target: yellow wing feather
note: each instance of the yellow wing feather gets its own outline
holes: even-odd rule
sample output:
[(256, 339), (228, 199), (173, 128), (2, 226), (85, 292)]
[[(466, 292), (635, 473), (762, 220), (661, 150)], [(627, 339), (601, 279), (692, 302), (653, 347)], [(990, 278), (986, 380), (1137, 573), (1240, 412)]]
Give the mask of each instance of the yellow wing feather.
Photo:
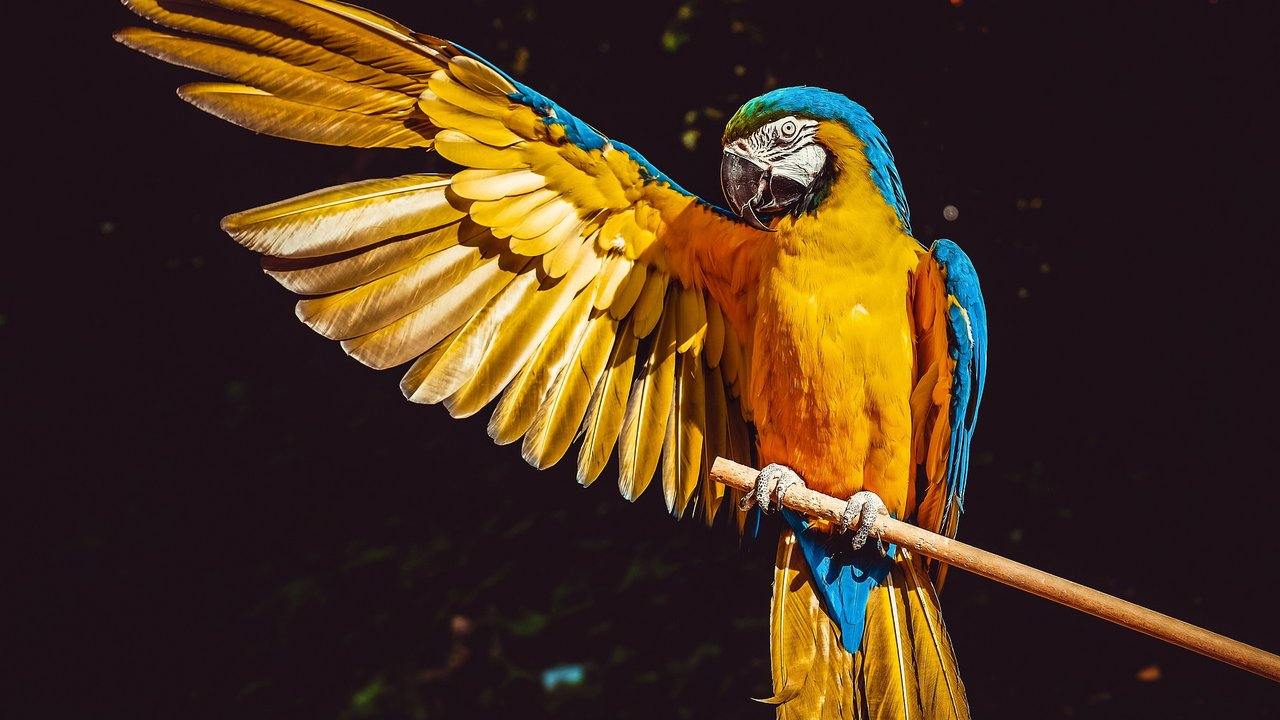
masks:
[(525, 436), (522, 452), (526, 460), (541, 469), (556, 463), (562, 458), (577, 435), (578, 428), (585, 425), (584, 420), (593, 391), (600, 382), (618, 333), (618, 322), (602, 311), (593, 310), (587, 327), (574, 354), (561, 370)]
[(411, 114), (416, 99), (404, 93), (349, 81), (276, 58), (210, 41), (132, 27), (119, 35), (131, 47), (157, 58), (251, 86), (280, 97), (285, 97), (297, 102), (364, 114), (403, 117)]
[(619, 319), (630, 314), (634, 306), (647, 283), (649, 273), (645, 265), (639, 264), (633, 264), (626, 281), (619, 289), (608, 309), (611, 316)]
[[(723, 379), (718, 367), (712, 366), (707, 369), (703, 383), (706, 395), (704, 410), (705, 423), (704, 432), (702, 472), (708, 472), (716, 457), (728, 457), (728, 425), (729, 411)], [(702, 513), (708, 524), (713, 523), (725, 493), (725, 486), (719, 483), (711, 482), (704, 479), (700, 486), (701, 492), (699, 502)]]
[(458, 164), (473, 168), (490, 169), (508, 169), (527, 168), (528, 164), (520, 154), (507, 148), (499, 148), (483, 143), (464, 133), (453, 130), (442, 130), (435, 137), (435, 149), (444, 158)]
[(461, 131), (482, 143), (496, 147), (508, 147), (521, 141), (520, 137), (513, 132), (499, 120), (483, 115), (472, 113), (462, 108), (444, 101), (429, 90), (422, 94), (418, 101), (418, 106), (437, 127)]
[(179, 96), (193, 105), (217, 117), (253, 131), (286, 139), (329, 145), (368, 148), (378, 147), (395, 148), (429, 147), (436, 130), (425, 117), (403, 120), (319, 107), (275, 96), (258, 89), (233, 83), (201, 82), (182, 86), (178, 91)]
[(650, 272), (632, 310), (636, 320), (633, 326), (633, 331), (637, 337), (646, 337), (665, 315), (667, 288), (669, 277), (665, 272), (655, 270)]
[(428, 88), (441, 100), (471, 113), (501, 120), (511, 112), (512, 104), (509, 100), (489, 94), (481, 94), (451, 79), (448, 73), (434, 73), (428, 81)]
[(383, 243), (362, 252), (358, 252), (339, 263), (333, 255), (310, 258), (282, 258), (267, 256), (263, 258), (264, 270), (291, 291), (301, 295), (320, 295), (348, 290), (396, 273), (409, 267), (427, 256), (460, 245), (467, 246), (486, 230), (468, 222), (460, 222)]
[(453, 224), (467, 214), (451, 205), (444, 190), (449, 187), (449, 177), (437, 175), (410, 175), (397, 178), (362, 181), (312, 192), (298, 197), (226, 216), (221, 228), (251, 250), (274, 257), (313, 257), (363, 249), (378, 243)]
[[(549, 289), (539, 282), (537, 273), (525, 273), (519, 280), (530, 279), (529, 292), (512, 293), (511, 305), (501, 304), (486, 308), (467, 326), (477, 328), (476, 333), (462, 335), (469, 342), (461, 347), (459, 352), (443, 361), (450, 381), (443, 384), (450, 392), (440, 397), (453, 417), (466, 417), (480, 410), (499, 394), (526, 364), (532, 354), (564, 317), (567, 309), (582, 289), (588, 285), (600, 263), (596, 258), (594, 266), (588, 261), (577, 266), (574, 273), (561, 279)], [(455, 378), (465, 378), (465, 383), (455, 386), (450, 383)]]
[[(429, 350), (446, 337), (463, 326), (523, 273), (531, 262), (526, 257), (511, 261), (504, 257), (486, 263), (438, 298), (381, 329), (342, 342), (343, 349), (350, 355), (370, 367), (385, 369), (400, 365)], [(413, 402), (435, 403), (430, 388), (415, 387), (412, 393), (406, 393)]]
[(429, 147), (436, 128), (416, 106), (430, 76), (448, 60), (442, 49), (412, 39), (394, 23), (363, 10), (300, 0), (265, 0), (261, 2), (175, 0), (162, 5), (155, 0), (126, 0), (125, 4), (140, 15), (178, 33), (129, 28), (115, 34), (118, 41), (157, 58), (236, 81), (231, 83), (194, 83), (179, 90), (183, 98), (214, 115), (256, 131), (296, 140), (359, 147)]
[(373, 332), (394, 322), (441, 296), (446, 290), (473, 273), (486, 261), (476, 249), (462, 245), (453, 245), (418, 262), (403, 271), (371, 281), (348, 290), (301, 301), (296, 305), (296, 313), (301, 320), (318, 333), (333, 340), (346, 340)]
[(669, 414), (672, 406), (676, 364), (675, 319), (671, 313), (662, 315), (645, 361), (633, 383), (619, 438), (619, 489), (627, 500), (634, 500), (647, 488), (656, 469), (664, 443)]
[(678, 361), (676, 369), (676, 395), (668, 421), (666, 437), (664, 441), (663, 478), (664, 497), (669, 512), (680, 518), (703, 478), (703, 447), (706, 424), (707, 393), (702, 361), (695, 353), (678, 351)]
[(287, 26), (311, 42), (366, 66), (425, 80), (447, 57), (421, 36), (416, 36), (406, 28), (373, 12), (345, 4), (320, 0), (207, 0), (192, 5), (216, 6), (248, 19), (251, 26), (263, 17)]
[(631, 329), (633, 318), (629, 318), (621, 324), (603, 375), (597, 383), (583, 427), (583, 440), (578, 462), (578, 482), (587, 487), (596, 479), (611, 455), (618, 438), (629, 399), (637, 352), (638, 341)]
[(558, 195), (555, 191), (543, 188), (523, 195), (505, 197), (497, 200), (473, 202), (469, 210), (471, 217), (477, 222), (487, 226), (500, 236), (508, 237), (512, 234), (510, 228), (524, 218), (559, 199)]
[(578, 478), (585, 486), (596, 478), (617, 446), (622, 494), (632, 500), (644, 490), (661, 464), (666, 507), (679, 517), (695, 502), (710, 521), (726, 492), (708, 479), (709, 460), (719, 454), (750, 462), (754, 450), (741, 398), (751, 356), (743, 300), (757, 233), (683, 194), (611, 143), (579, 147), (553, 113), (518, 101), (519, 89), (509, 78), (446, 41), (414, 32), (375, 13), (327, 0), (126, 0), (126, 6), (165, 29), (125, 29), (116, 38), (141, 52), (226, 79), (187, 85), (182, 97), (208, 112), (261, 133), (333, 145), (433, 148), (463, 170), (350, 183), (227, 216), (222, 227), (240, 243), (262, 255), (265, 272), (303, 296), (296, 311), (302, 320), (364, 364), (383, 369), (413, 361), (400, 385), (412, 402), (443, 403), (453, 416), (473, 415), (498, 398), (488, 429), (499, 444), (523, 439), (522, 455), (539, 468), (559, 461), (579, 437)]
[(559, 377), (587, 331), (590, 318), (591, 296), (590, 292), (579, 292), (563, 316), (554, 326), (534, 355), (524, 366), (515, 380), (508, 385), (492, 415), (488, 428), (490, 436), (497, 444), (507, 444), (523, 437), (532, 425), (553, 384)]
[[(421, 74), (405, 74), (364, 62), (335, 44), (304, 35), (300, 30), (300, 16), (287, 13), (282, 22), (261, 16), (224, 9), (203, 0), (168, 0), (162, 5), (155, 0), (126, 0), (124, 4), (137, 13), (161, 26), (221, 41), (270, 57), (286, 59), (293, 65), (376, 88), (401, 90), (407, 97), (416, 97), (423, 89), (426, 81)], [(420, 69), (428, 74), (439, 66), (439, 62), (431, 61)], [(128, 34), (131, 30), (122, 31), (117, 37)], [(301, 3), (285, 4), (295, 8)]]

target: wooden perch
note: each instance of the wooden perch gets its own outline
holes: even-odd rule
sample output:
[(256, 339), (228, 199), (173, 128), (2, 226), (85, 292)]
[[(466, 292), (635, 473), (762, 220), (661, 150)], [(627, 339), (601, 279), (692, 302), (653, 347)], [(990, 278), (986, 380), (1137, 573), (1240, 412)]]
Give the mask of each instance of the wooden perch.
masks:
[[(1276, 655), (1098, 591), (881, 514), (872, 531), (884, 540), (965, 570), (1076, 609), (1254, 673), (1280, 683), (1280, 656)], [(797, 485), (785, 492), (784, 505), (807, 515), (838, 523), (846, 502)], [(759, 471), (718, 457), (710, 471), (712, 479), (745, 493), (752, 491)]]

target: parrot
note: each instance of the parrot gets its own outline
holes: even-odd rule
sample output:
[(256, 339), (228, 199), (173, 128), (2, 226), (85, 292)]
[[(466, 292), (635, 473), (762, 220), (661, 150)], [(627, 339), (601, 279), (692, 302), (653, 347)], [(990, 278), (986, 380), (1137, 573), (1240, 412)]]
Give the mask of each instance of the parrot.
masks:
[[(807, 85), (774, 89), (742, 105), (726, 124), (719, 172), (727, 209), (688, 192), (643, 157), (461, 45), (413, 30), (372, 11), (333, 0), (122, 0), (149, 24), (114, 34), (127, 48), (219, 78), (182, 85), (179, 96), (203, 111), (261, 134), (332, 146), (433, 151), (460, 169), (355, 181), (227, 215), (220, 228), (260, 258), (263, 271), (298, 296), (297, 318), (363, 364), (379, 370), (407, 366), (399, 386), (406, 398), (465, 418), (492, 406), (487, 432), (498, 445), (519, 442), (523, 459), (539, 469), (561, 462), (576, 444), (577, 480), (590, 486), (616, 454), (619, 493), (631, 501), (656, 484), (671, 515), (714, 521), (721, 508), (733, 508), (740, 533), (749, 514), (780, 514), (770, 615), (773, 704), (778, 718), (968, 718), (970, 708), (937, 598), (947, 567), (871, 534), (878, 512), (954, 538), (963, 505), (973, 435), (986, 376), (987, 318), (975, 267), (955, 243), (940, 239), (927, 248), (913, 237), (908, 203), (886, 139), (865, 108), (841, 94)], [(848, 500), (842, 523), (822, 522), (781, 507), (796, 484)], [(750, 493), (727, 490), (708, 475), (717, 456), (764, 468)]]

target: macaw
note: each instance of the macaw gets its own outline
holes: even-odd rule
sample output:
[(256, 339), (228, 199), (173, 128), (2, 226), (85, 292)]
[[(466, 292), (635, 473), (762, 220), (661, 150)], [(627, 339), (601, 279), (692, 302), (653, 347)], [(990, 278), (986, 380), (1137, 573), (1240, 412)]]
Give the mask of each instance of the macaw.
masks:
[[(378, 14), (332, 0), (124, 0), (126, 7), (163, 28), (126, 28), (115, 36), (132, 49), (227, 80), (184, 85), (179, 96), (207, 112), (260, 133), (327, 145), (433, 150), (463, 170), (354, 182), (229, 215), (221, 225), (237, 242), (260, 254), (265, 272), (298, 295), (297, 317), (368, 367), (390, 368), (410, 363), (400, 388), (415, 403), (442, 403), (454, 417), (470, 416), (496, 401), (487, 431), (500, 445), (520, 440), (524, 459), (541, 469), (561, 460), (578, 439), (577, 480), (590, 486), (617, 448), (620, 493), (632, 501), (658, 476), (667, 509), (678, 517), (697, 511), (709, 521), (737, 498), (707, 476), (714, 457), (768, 463), (747, 501), (767, 511), (796, 483), (850, 500), (844, 527), (831, 527), (786, 511), (778, 545), (771, 616), (774, 702), (779, 718), (968, 717), (967, 701), (935, 593), (943, 571), (906, 548), (862, 543), (877, 510), (954, 536), (966, 483), (969, 448), (984, 382), (987, 326), (977, 275), (963, 251), (944, 239), (926, 249), (912, 237), (907, 201), (885, 138), (864, 108), (839, 94), (812, 87), (778, 88), (743, 105), (727, 124), (720, 173), (728, 211), (691, 194), (622, 142), (614, 141), (461, 45), (412, 30)], [(858, 528), (852, 543), (838, 531)]]

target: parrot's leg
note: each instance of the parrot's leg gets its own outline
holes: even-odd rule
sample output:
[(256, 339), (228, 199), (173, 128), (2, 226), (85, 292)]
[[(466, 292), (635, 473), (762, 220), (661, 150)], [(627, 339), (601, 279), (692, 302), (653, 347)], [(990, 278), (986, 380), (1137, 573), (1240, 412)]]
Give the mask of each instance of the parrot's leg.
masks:
[(779, 509), (783, 506), (783, 499), (787, 491), (797, 484), (805, 486), (803, 479), (790, 468), (784, 465), (774, 463), (768, 465), (760, 471), (756, 479), (753, 491), (744, 495), (739, 503), (739, 509), (744, 511), (749, 509), (753, 505), (758, 504), (764, 513), (770, 513), (770, 496), (775, 497), (774, 510)]
[[(888, 514), (885, 504), (875, 493), (863, 490), (850, 497), (842, 514), (842, 520), (839, 528), (842, 533), (848, 531), (854, 524), (856, 518), (857, 525), (850, 543), (854, 550), (859, 550), (864, 546), (875, 525), (876, 516), (880, 514)], [(877, 545), (880, 545), (881, 538), (876, 534)], [(883, 555), (883, 545), (879, 547)]]

